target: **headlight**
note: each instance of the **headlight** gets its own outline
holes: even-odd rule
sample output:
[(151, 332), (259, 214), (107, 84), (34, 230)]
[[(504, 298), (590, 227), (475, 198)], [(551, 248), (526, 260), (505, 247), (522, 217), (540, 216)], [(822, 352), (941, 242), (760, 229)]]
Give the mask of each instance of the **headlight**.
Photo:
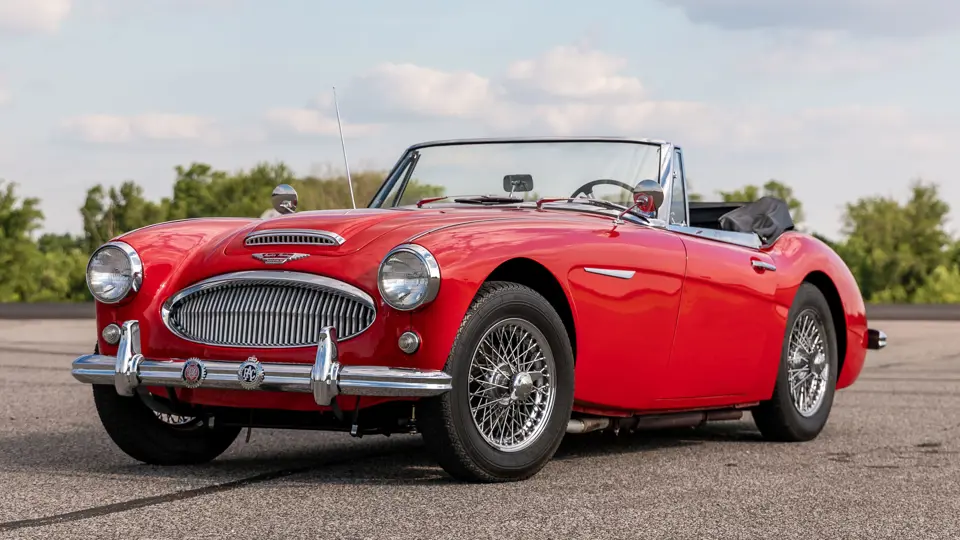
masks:
[(135, 250), (127, 244), (122, 242), (111, 242), (99, 248), (91, 257), (87, 265), (86, 276), (87, 286), (97, 301), (108, 304), (116, 303), (127, 297), (130, 292), (139, 290), (143, 276), (143, 269), (141, 261)]
[(378, 278), (378, 288), (385, 302), (396, 310), (407, 311), (412, 310), (433, 300), (437, 295), (440, 284), (440, 269), (436, 260), (428, 250), (416, 244), (405, 244), (396, 247), (387, 254), (380, 266)]

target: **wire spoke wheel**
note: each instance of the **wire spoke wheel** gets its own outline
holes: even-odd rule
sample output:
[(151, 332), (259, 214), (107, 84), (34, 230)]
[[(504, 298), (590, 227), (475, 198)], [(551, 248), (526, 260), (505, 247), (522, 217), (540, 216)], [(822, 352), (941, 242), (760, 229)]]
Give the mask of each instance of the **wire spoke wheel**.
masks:
[(187, 427), (199, 420), (195, 417), (163, 413), (157, 411), (153, 411), (157, 418), (162, 422), (171, 426), (180, 428)]
[(533, 444), (543, 432), (553, 411), (555, 399), (554, 381), (556, 372), (555, 359), (543, 333), (525, 319), (511, 318), (497, 322), (485, 332), (473, 353), (468, 376), (468, 397), (471, 416), (477, 429), (486, 442), (498, 450), (505, 452), (517, 452)]
[(805, 418), (816, 414), (824, 400), (830, 375), (830, 366), (827, 355), (824, 324), (815, 310), (806, 308), (796, 319), (791, 331), (788, 353), (788, 380), (791, 399), (796, 410)]

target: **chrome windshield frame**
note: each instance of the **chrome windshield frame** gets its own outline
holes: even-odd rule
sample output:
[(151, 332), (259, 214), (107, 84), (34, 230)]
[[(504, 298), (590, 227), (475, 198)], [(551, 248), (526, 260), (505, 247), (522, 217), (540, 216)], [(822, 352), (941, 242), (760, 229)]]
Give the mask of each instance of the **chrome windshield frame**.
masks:
[[(669, 176), (672, 172), (672, 161), (673, 150), (678, 147), (668, 141), (642, 138), (616, 137), (506, 137), (504, 138), (470, 138), (428, 141), (415, 144), (405, 149), (367, 205), (368, 208), (401, 208), (386, 200), (397, 181), (405, 183), (408, 178), (399, 177), (405, 173), (408, 162), (418, 158), (420, 149), (432, 147), (497, 144), (540, 143), (588, 143), (597, 142), (626, 143), (659, 146), (660, 154), (660, 182), (665, 192), (664, 204), (658, 212), (658, 219), (669, 217), (669, 207), (671, 199)], [(406, 186), (402, 185), (397, 193), (395, 202), (399, 201)]]

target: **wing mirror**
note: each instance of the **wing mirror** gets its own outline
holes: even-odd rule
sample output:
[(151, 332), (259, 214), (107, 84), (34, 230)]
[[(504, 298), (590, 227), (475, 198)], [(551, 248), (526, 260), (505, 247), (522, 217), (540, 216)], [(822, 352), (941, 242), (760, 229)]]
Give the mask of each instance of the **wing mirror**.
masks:
[(664, 192), (662, 186), (654, 180), (650, 179), (646, 179), (639, 182), (632, 190), (634, 202), (634, 206), (626, 209), (620, 213), (618, 217), (613, 220), (614, 225), (613, 230), (619, 225), (624, 223), (622, 219), (625, 214), (636, 207), (645, 218), (656, 218), (658, 209), (662, 206), (664, 199)]
[(662, 205), (664, 200), (664, 192), (662, 186), (654, 180), (650, 179), (646, 179), (639, 182), (633, 189), (633, 198), (636, 206), (646, 217), (655, 217), (658, 210)]
[(281, 184), (274, 189), (271, 198), (274, 209), (281, 214), (290, 214), (296, 212), (298, 203), (298, 195), (295, 189), (291, 186), (287, 184)]

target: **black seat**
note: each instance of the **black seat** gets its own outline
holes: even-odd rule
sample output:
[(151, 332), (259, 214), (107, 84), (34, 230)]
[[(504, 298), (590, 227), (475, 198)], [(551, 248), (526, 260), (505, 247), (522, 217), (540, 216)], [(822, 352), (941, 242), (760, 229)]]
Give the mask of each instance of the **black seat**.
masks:
[(724, 214), (719, 220), (721, 229), (728, 231), (757, 234), (765, 246), (771, 245), (786, 231), (795, 230), (795, 225), (790, 214), (788, 205), (784, 200), (773, 197), (766, 196)]

